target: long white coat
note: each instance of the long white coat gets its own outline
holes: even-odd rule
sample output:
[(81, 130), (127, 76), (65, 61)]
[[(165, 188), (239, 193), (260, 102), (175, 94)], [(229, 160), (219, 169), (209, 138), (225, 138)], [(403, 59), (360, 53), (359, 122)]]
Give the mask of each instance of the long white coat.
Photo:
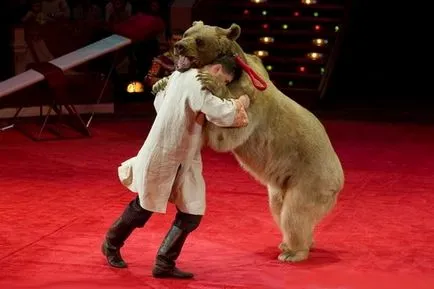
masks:
[(202, 89), (200, 82), (196, 78), (198, 69), (192, 69), (182, 73), (175, 71), (170, 77), (165, 90), (157, 94), (154, 104), (157, 111), (157, 115), (149, 134), (138, 155), (122, 163), (118, 170), (120, 180), (128, 189), (139, 194), (140, 204), (146, 210), (165, 214), (169, 200), (175, 204), (181, 212), (197, 215), (203, 215), (206, 207), (205, 196), (205, 183), (202, 175), (201, 144), (202, 125), (197, 120), (201, 113), (205, 114), (207, 120), (224, 127), (244, 125), (247, 121), (247, 115), (241, 102), (234, 100), (223, 100)]

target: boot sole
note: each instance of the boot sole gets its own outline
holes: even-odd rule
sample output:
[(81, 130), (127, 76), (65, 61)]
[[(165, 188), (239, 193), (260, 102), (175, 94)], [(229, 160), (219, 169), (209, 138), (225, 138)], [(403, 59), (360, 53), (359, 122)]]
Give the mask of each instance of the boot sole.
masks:
[(153, 274), (151, 275), (155, 278), (162, 279), (192, 279), (195, 277), (193, 276), (184, 276), (186, 277), (172, 275), (169, 273), (165, 274)]
[(152, 276), (155, 278), (164, 279), (170, 278), (177, 279), (192, 279), (194, 276), (194, 274), (188, 272), (182, 272), (178, 270), (174, 271), (170, 270), (171, 271), (155, 270), (155, 268), (152, 272)]
[(105, 242), (104, 242), (101, 247), (101, 251), (104, 256), (106, 257), (106, 261), (111, 267), (121, 269), (126, 268), (129, 266), (125, 263), (122, 267), (122, 265), (118, 265), (114, 263), (111, 263), (108, 258), (108, 254), (106, 249), (104, 245), (105, 245)]

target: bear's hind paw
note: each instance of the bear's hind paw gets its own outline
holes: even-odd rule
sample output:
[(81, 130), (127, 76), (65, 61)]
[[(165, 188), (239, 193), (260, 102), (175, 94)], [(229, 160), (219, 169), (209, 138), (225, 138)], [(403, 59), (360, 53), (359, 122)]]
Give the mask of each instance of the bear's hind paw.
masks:
[(299, 262), (307, 259), (309, 254), (308, 251), (296, 251), (298, 252), (284, 251), (286, 252), (282, 252), (278, 257), (278, 260), (282, 262)]

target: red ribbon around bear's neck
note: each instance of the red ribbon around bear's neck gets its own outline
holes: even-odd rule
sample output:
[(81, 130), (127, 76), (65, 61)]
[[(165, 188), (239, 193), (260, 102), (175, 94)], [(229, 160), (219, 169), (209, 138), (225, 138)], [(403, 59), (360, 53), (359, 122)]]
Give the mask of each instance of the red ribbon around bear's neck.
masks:
[(248, 64), (243, 61), (239, 55), (235, 55), (235, 59), (236, 61), (241, 67), (249, 76), (252, 82), (255, 87), (256, 88), (261, 91), (265, 90), (267, 88), (267, 84), (262, 77), (259, 76)]

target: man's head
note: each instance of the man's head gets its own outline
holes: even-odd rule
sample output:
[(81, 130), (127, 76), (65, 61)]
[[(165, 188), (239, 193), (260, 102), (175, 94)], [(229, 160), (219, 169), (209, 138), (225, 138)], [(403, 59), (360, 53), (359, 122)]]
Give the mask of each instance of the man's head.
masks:
[(228, 84), (234, 80), (236, 80), (240, 77), (242, 72), (241, 69), (233, 56), (222, 56), (213, 61), (214, 62), (204, 67), (205, 70), (216, 77), (219, 80), (227, 84)]
[(113, 6), (115, 10), (125, 9), (126, 1), (124, 0), (111, 0)]
[(184, 31), (178, 29), (174, 29), (173, 31), (172, 29), (172, 33), (169, 39), (169, 44), (171, 48), (173, 48), (175, 43), (182, 39)]
[(150, 9), (151, 13), (156, 14), (154, 15), (158, 15), (160, 12), (160, 7), (161, 9), (159, 1), (155, 0), (151, 0), (150, 3)]
[(42, 1), (40, 0), (33, 0), (31, 3), (32, 11), (35, 12), (41, 12), (42, 8)]

